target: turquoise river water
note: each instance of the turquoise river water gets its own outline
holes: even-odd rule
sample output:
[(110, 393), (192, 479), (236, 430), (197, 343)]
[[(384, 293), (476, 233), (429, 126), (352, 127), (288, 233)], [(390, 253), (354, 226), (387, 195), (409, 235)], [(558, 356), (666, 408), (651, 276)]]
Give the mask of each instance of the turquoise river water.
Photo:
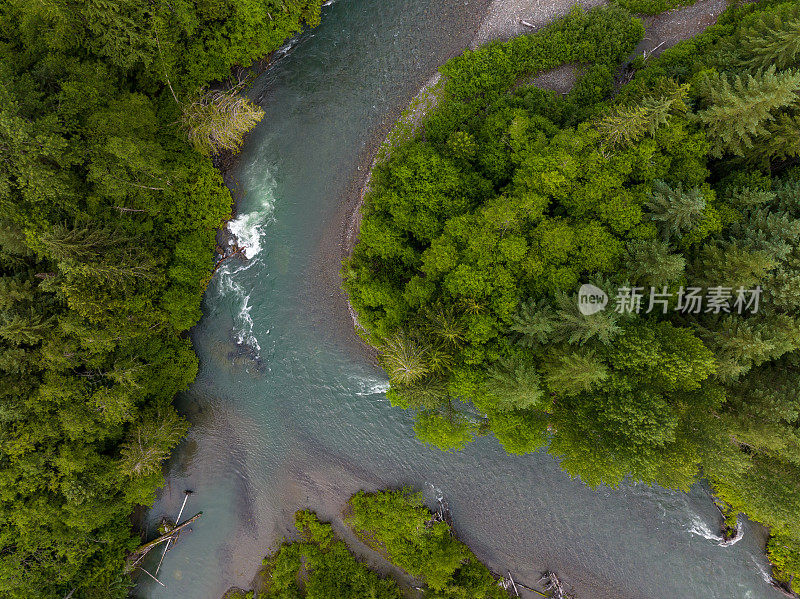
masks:
[[(258, 79), (252, 91), (267, 113), (243, 149), (237, 174), (241, 195), (238, 218), (230, 225), (248, 247), (249, 261), (226, 264), (205, 293), (204, 318), (192, 334), (202, 364), (197, 382), (177, 402), (194, 426), (168, 466), (168, 482), (148, 516), (151, 534), (162, 515), (176, 516), (185, 488), (193, 489), (185, 514), (205, 513), (168, 553), (159, 574), (163, 588), (142, 576), (135, 592), (138, 597), (216, 599), (232, 584), (248, 588), (262, 557), (289, 528), (293, 511), (308, 507), (337, 522), (342, 505), (356, 489), (411, 484), (424, 491), (432, 502), (439, 492), (448, 499), (460, 535), (495, 571), (511, 570), (516, 578), (531, 585), (546, 568), (558, 572), (581, 599), (767, 599), (781, 596), (767, 585), (762, 530), (746, 522), (743, 540), (725, 548), (718, 544), (719, 515), (702, 484), (685, 494), (637, 485), (592, 490), (566, 476), (549, 455), (507, 456), (492, 437), (479, 440), (457, 455), (427, 449), (413, 438), (411, 414), (391, 407), (385, 397), (386, 377), (349, 343), (341, 342), (344, 318), (329, 318), (320, 303), (333, 293), (315, 273), (327, 262), (320, 245), (374, 143), (435, 68), (466, 43), (455, 30), (475, 29), (484, 0), (340, 0), (325, 7), (321, 26), (294, 39), (284, 57)], [(328, 255), (328, 271), (337, 267)], [(154, 571), (157, 555), (146, 566)]]

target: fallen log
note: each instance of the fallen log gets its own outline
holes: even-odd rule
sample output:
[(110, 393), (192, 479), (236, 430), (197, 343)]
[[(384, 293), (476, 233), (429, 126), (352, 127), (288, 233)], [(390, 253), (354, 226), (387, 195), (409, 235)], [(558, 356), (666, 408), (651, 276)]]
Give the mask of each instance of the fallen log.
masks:
[(142, 545), (127, 556), (127, 562), (132, 562), (127, 565), (126, 569), (130, 570), (138, 564), (150, 550), (161, 543), (170, 540), (182, 530), (198, 519), (203, 513), (202, 511), (180, 524), (177, 525), (165, 534), (149, 542)]
[(515, 583), (512, 576), (510, 571), (508, 571), (508, 578), (516, 596), (519, 597), (519, 592)]
[(166, 588), (166, 585), (153, 575), (149, 572), (140, 566), (138, 569), (146, 574), (156, 582), (163, 587)]
[[(160, 560), (155, 572), (155, 576), (157, 576), (166, 554), (169, 549), (171, 543), (173, 538), (167, 540)], [(193, 492), (190, 490), (184, 491), (185, 497), (175, 522), (179, 522), (189, 496)]]
[(213, 276), (226, 261), (234, 257), (239, 256), (246, 258), (246, 246), (239, 247), (238, 245), (234, 245), (228, 252), (224, 251), (220, 252), (221, 256), (216, 262), (212, 270), (211, 276)]
[(552, 593), (555, 599), (567, 599), (570, 597), (564, 589), (563, 585), (555, 573), (551, 571), (546, 571), (540, 579), (540, 582), (545, 580), (545, 586), (546, 590)]

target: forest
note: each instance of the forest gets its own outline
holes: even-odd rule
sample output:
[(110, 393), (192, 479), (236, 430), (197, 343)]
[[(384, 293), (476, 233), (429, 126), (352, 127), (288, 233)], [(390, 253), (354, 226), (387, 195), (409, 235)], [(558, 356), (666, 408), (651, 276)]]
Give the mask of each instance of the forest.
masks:
[[(457, 539), (450, 525), (426, 507), (422, 495), (407, 488), (370, 493), (359, 492), (348, 501), (345, 522), (361, 540), (375, 550), (390, 563), (400, 568), (423, 585), (423, 599), (503, 599), (509, 596), (485, 565), (479, 561), (468, 547)], [(233, 590), (225, 595), (225, 599), (401, 599), (406, 595), (393, 577), (379, 575), (355, 558), (343, 541), (337, 538), (331, 525), (320, 521), (312, 511), (298, 511), (295, 515), (295, 526), (300, 538), (294, 541), (284, 540), (275, 552), (263, 560), (263, 568), (259, 574), (259, 588), (249, 592)]]
[[(468, 51), (442, 66), (436, 105), (416, 131), (396, 131), (373, 169), (357, 246), (341, 272), (366, 340), (380, 350), (380, 360), (390, 379), (392, 404), (415, 411), (418, 439), (444, 450), (458, 450), (480, 435), (492, 434), (510, 454), (549, 450), (567, 473), (592, 485), (637, 481), (685, 490), (701, 477), (708, 481), (731, 521), (741, 512), (771, 529), (767, 550), (777, 581), (800, 591), (800, 263), (800, 5), (794, 2), (733, 3), (713, 27), (657, 56), (629, 58), (644, 34), (643, 24), (624, 9), (627, 2), (587, 12), (579, 10), (537, 32)], [(579, 78), (564, 96), (530, 85), (530, 75), (565, 64), (574, 66)]]
[(133, 507), (150, 505), (163, 481), (161, 465), (187, 428), (172, 406), (173, 397), (194, 379), (197, 363), (186, 331), (199, 320), (202, 294), (212, 272), (216, 231), (231, 214), (232, 199), (210, 155), (237, 149), (243, 135), (264, 113), (239, 94), (242, 69), (276, 49), (288, 37), (319, 20), (321, 0), (271, 0), (72, 2), (12, 0), (0, 3), (0, 595), (10, 599), (39, 597), (106, 598), (127, 596), (131, 582), (123, 564), (126, 554), (142, 542), (131, 526)]

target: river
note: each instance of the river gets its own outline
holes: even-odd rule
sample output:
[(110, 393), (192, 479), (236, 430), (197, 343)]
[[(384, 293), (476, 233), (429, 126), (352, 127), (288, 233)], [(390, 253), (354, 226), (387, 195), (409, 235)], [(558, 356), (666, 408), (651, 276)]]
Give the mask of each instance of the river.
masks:
[[(731, 547), (720, 547), (715, 536), (721, 519), (702, 484), (685, 494), (637, 485), (592, 490), (561, 472), (556, 461), (546, 454), (507, 456), (492, 437), (480, 439), (461, 452), (450, 455), (426, 448), (414, 439), (411, 414), (391, 407), (385, 397), (386, 379), (341, 331), (346, 315), (332, 316), (335, 290), (329, 288), (333, 266), (322, 241), (341, 214), (341, 203), (365, 169), (374, 146), (413, 95), (443, 61), (468, 44), (486, 6), (486, 0), (340, 0), (324, 8), (322, 25), (292, 41), (285, 56), (257, 80), (250, 94), (264, 106), (267, 115), (245, 143), (238, 168), (240, 213), (231, 226), (248, 247), (249, 261), (226, 264), (209, 286), (204, 302), (204, 317), (192, 335), (202, 365), (196, 383), (176, 402), (193, 427), (169, 463), (167, 481), (148, 517), (151, 535), (161, 515), (176, 516), (186, 488), (194, 490), (184, 514), (205, 513), (167, 555), (159, 575), (166, 588), (141, 576), (135, 595), (152, 598), (217, 599), (231, 585), (248, 588), (262, 558), (289, 529), (293, 511), (308, 506), (343, 530), (338, 517), (343, 503), (356, 489), (409, 484), (423, 490), (432, 501), (439, 492), (447, 497), (460, 535), (492, 569), (513, 571), (516, 579), (531, 585), (546, 568), (558, 572), (580, 599), (765, 599), (782, 596), (767, 585), (762, 529), (746, 522), (744, 539)], [(159, 556), (153, 555), (146, 565), (153, 572)]]

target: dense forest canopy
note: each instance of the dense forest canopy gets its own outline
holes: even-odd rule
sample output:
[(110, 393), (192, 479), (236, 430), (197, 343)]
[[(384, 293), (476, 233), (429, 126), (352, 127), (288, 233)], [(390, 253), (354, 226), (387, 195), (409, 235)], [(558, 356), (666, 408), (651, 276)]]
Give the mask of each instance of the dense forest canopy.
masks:
[[(211, 273), (215, 231), (231, 212), (231, 197), (207, 154), (236, 147), (244, 131), (261, 117), (258, 109), (221, 88), (211, 93), (205, 86), (270, 53), (305, 24), (317, 24), (321, 0), (237, 0), (89, 2), (12, 0), (0, 3), (0, 596), (12, 598), (53, 597), (124, 597), (130, 584), (123, 568), (124, 555), (141, 541), (131, 534), (129, 517), (135, 505), (149, 505), (162, 482), (161, 465), (187, 428), (170, 403), (194, 378), (198, 364), (184, 332), (199, 320), (201, 295)], [(244, 118), (230, 119), (232, 105)]]
[[(703, 474), (733, 513), (742, 512), (773, 528), (769, 549), (778, 576), (787, 581), (800, 574), (800, 284), (800, 6), (795, 2), (768, 1), (731, 6), (708, 31), (661, 54), (620, 67), (644, 35), (640, 21), (618, 7), (576, 12), (536, 33), (469, 51), (443, 66), (437, 104), (414, 135), (396, 135), (373, 172), (357, 246), (343, 271), (351, 301), (390, 378), (393, 404), (416, 410), (418, 438), (444, 449), (459, 449), (478, 435), (492, 432), (507, 451), (520, 454), (547, 448), (568, 472), (591, 484), (619, 484), (625, 477), (685, 490)], [(581, 75), (571, 92), (563, 96), (525, 84), (531, 74), (564, 64), (573, 64)], [(589, 285), (599, 304), (605, 296), (606, 308), (590, 313), (579, 305), (578, 289)]]

